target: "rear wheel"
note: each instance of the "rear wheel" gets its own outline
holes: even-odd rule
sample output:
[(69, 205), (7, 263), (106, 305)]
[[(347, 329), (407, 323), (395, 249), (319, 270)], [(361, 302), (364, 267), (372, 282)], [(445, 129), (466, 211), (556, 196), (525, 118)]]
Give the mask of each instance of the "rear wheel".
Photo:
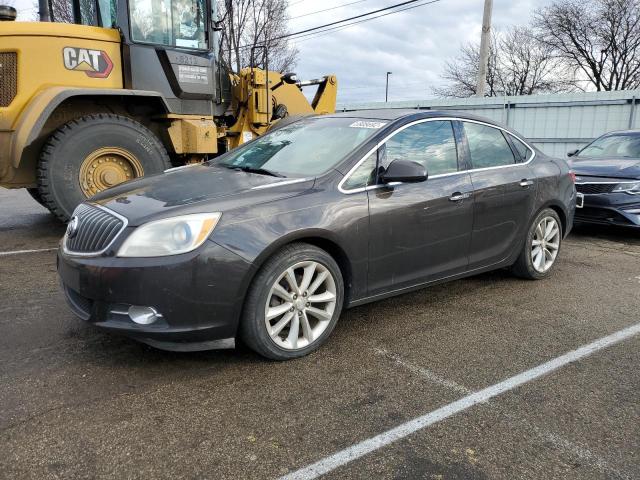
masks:
[(82, 117), (69, 122), (55, 132), (49, 139), (43, 149), (38, 167), (38, 190), (43, 204), (62, 221), (67, 221), (76, 206), (86, 199), (106, 189), (128, 180), (147, 175), (161, 172), (171, 166), (166, 150), (154, 134), (141, 124), (129, 118), (111, 114), (96, 114)]
[(321, 346), (326, 340), (335, 326), (341, 312), (344, 295), (343, 279), (338, 265), (328, 253), (314, 246), (300, 243), (287, 246), (267, 261), (254, 280), (246, 301), (241, 327), (241, 336), (248, 346), (265, 357), (277, 360), (285, 360), (304, 356)]
[(524, 246), (517, 260), (512, 267), (512, 271), (518, 276), (529, 279), (541, 279), (549, 276), (559, 253), (562, 240), (562, 225), (559, 216), (553, 209), (548, 208), (541, 211), (534, 219), (527, 233)]

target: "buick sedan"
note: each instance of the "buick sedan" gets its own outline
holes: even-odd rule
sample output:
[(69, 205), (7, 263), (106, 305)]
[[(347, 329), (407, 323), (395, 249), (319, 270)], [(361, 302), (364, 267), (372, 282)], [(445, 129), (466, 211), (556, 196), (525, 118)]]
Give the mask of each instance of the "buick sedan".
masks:
[(232, 347), (238, 339), (267, 358), (282, 360), (306, 355), (326, 342), (344, 309), (427, 286), (505, 267), (527, 280), (549, 277), (573, 220), (576, 198), (574, 180), (565, 161), (545, 156), (518, 133), (485, 119), (452, 112), (379, 110), (336, 114), (304, 119), (282, 127), (208, 163), (169, 170), (160, 175), (139, 179), (103, 192), (76, 208), (58, 253), (58, 270), (70, 308), (82, 319), (106, 331), (123, 334), (159, 348), (182, 351)]

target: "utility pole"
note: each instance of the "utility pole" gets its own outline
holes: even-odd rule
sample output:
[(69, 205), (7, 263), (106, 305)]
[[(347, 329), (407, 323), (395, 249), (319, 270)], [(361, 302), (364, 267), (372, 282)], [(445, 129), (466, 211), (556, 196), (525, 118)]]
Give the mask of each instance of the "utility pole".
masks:
[(484, 7), (479, 59), (478, 77), (477, 82), (476, 95), (479, 97), (484, 97), (489, 53), (491, 38), (491, 21), (493, 0), (484, 0)]
[(391, 73), (393, 72), (386, 72), (386, 84), (385, 99), (385, 103), (389, 102), (388, 101), (389, 80), (389, 75), (393, 74)]

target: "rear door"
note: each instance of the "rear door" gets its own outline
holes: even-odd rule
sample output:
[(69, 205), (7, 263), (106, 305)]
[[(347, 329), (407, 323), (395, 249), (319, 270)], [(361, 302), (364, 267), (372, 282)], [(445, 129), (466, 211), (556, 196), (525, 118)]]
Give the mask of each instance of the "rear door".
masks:
[(385, 169), (394, 159), (413, 160), (427, 167), (428, 178), (425, 182), (388, 185), (378, 185), (369, 189), (370, 223), (369, 259), (369, 294), (374, 295), (391, 290), (396, 290), (463, 272), (467, 267), (473, 212), (472, 187), (469, 173), (460, 170), (456, 143), (452, 122), (448, 120), (430, 120), (413, 124), (399, 131), (382, 145), (378, 152), (378, 166)]
[(469, 270), (499, 263), (511, 255), (520, 245), (528, 226), (528, 221), (534, 207), (536, 190), (536, 181), (533, 171), (529, 168), (527, 159), (522, 157), (509, 133), (493, 126), (479, 122), (464, 120), (462, 124), (466, 139), (466, 154), (471, 166), (470, 172), (474, 195), (473, 229), (469, 257)]

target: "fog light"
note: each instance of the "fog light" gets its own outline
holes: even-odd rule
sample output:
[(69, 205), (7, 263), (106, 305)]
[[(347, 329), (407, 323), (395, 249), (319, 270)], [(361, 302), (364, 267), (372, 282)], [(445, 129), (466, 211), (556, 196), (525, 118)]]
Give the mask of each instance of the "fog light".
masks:
[(128, 310), (128, 314), (131, 320), (136, 323), (142, 325), (149, 325), (155, 322), (158, 318), (163, 317), (153, 307), (139, 306), (131, 306)]

